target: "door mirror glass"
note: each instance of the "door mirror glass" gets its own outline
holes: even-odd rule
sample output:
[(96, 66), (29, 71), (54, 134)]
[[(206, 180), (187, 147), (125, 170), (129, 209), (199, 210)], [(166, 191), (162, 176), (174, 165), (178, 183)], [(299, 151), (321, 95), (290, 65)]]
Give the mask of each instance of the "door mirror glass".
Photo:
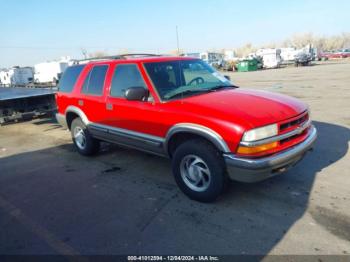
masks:
[(129, 87), (125, 92), (125, 97), (127, 100), (134, 101), (147, 101), (149, 95), (149, 91), (143, 87)]

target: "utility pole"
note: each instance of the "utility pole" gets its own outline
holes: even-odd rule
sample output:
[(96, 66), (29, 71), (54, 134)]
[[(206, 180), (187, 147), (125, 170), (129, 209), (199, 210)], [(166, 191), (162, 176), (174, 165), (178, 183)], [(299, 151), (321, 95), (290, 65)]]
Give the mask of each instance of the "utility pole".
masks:
[(87, 50), (85, 48), (81, 48), (81, 52), (85, 60), (86, 58), (87, 60)]
[(178, 30), (178, 26), (176, 26), (176, 31), (177, 45), (177, 51), (178, 55), (180, 55), (179, 40)]

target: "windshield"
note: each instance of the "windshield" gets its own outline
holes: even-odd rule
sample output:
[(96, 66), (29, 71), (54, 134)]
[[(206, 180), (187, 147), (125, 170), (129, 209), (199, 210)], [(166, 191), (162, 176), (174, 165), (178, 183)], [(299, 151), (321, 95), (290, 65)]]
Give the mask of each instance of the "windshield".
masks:
[(167, 100), (194, 95), (195, 95), (220, 89), (233, 87), (232, 83), (206, 63), (199, 59), (194, 59), (192, 60), (184, 60), (160, 62), (144, 63), (145, 67), (158, 93), (162, 100)]

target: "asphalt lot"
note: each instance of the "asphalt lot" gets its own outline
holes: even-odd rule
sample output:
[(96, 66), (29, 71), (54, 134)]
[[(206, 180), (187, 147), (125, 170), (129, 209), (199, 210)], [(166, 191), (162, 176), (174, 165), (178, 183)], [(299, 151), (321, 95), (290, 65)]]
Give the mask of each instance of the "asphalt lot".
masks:
[(178, 190), (172, 177), (169, 160), (132, 150), (106, 144), (100, 154), (92, 158), (84, 157), (75, 152), (68, 133), (50, 119), (42, 119), (0, 127), (0, 254), (193, 254), (339, 254), (343, 255), (350, 254), (350, 159), (349, 155), (350, 123), (350, 62), (335, 61), (309, 67), (289, 68), (243, 73), (230, 73), (233, 82), (243, 87), (255, 88), (292, 95), (301, 99), (309, 104), (319, 135), (314, 151), (293, 169), (281, 176), (255, 184), (232, 183), (228, 192), (215, 203), (203, 204), (189, 200)]

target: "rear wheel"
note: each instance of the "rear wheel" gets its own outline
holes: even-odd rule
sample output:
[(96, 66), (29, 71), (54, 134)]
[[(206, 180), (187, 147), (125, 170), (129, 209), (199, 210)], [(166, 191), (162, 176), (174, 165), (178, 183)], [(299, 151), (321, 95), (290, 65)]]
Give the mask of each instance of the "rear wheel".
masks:
[(221, 153), (210, 143), (200, 139), (194, 139), (181, 144), (175, 151), (172, 161), (172, 168), (175, 179), (179, 187), (189, 198), (202, 202), (211, 202), (217, 199), (218, 196), (224, 191), (227, 181), (226, 167)]
[(80, 118), (75, 118), (72, 123), (71, 126), (71, 133), (73, 142), (76, 148), (80, 154), (88, 156), (92, 155), (98, 152), (99, 150), (100, 145), (99, 141), (93, 138), (90, 134), (87, 128)]

